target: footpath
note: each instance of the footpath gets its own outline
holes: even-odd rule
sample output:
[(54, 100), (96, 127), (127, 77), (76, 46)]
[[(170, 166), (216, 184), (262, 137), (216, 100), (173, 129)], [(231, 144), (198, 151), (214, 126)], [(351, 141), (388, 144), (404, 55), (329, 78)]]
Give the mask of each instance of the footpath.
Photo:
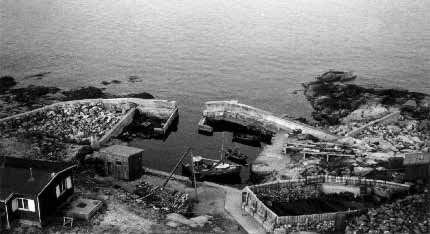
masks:
[(225, 202), (225, 210), (235, 219), (237, 223), (241, 225), (244, 230), (249, 234), (265, 234), (266, 232), (262, 227), (262, 226), (257, 223), (255, 219), (254, 219), (249, 215), (244, 212), (241, 207), (242, 199), (242, 191), (238, 189), (209, 182), (203, 182), (209, 186), (218, 187), (224, 189), (226, 193)]

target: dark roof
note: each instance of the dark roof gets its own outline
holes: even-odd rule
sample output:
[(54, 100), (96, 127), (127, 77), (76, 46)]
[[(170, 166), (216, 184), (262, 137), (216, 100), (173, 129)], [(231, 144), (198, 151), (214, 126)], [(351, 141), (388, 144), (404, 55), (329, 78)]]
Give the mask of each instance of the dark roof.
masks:
[(141, 153), (145, 150), (139, 148), (126, 146), (124, 145), (113, 145), (105, 148), (103, 148), (99, 151), (106, 154), (112, 154), (120, 156), (127, 157), (140, 153)]
[(425, 164), (429, 164), (430, 162), (430, 153), (418, 152), (414, 153), (409, 153), (405, 154), (404, 165), (412, 165)]
[[(26, 195), (37, 195), (51, 180), (53, 178), (52, 173), (58, 173), (75, 165), (68, 163), (63, 163), (34, 160), (11, 157), (0, 157), (0, 200), (6, 200), (10, 195), (14, 193)], [(30, 180), (30, 168), (32, 168), (32, 173), (34, 180)], [(3, 167), (3, 163), (5, 163), (5, 167)]]

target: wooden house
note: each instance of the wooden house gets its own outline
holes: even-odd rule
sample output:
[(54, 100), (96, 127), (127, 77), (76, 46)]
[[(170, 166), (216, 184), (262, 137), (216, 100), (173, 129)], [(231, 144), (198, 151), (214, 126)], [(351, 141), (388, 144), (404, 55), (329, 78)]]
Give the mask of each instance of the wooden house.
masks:
[(406, 169), (405, 178), (407, 181), (420, 181), (424, 183), (429, 183), (430, 181), (430, 153), (418, 152), (414, 153), (409, 153), (405, 154), (405, 158), (403, 164), (404, 165)]
[(138, 148), (121, 145), (114, 145), (101, 149), (100, 152), (104, 161), (104, 167), (106, 174), (118, 179), (128, 180), (132, 180), (140, 177), (142, 173), (142, 164), (143, 150)]
[(56, 211), (58, 207), (68, 200), (74, 191), (73, 182), (73, 169), (75, 165), (64, 163), (59, 163), (10, 157), (0, 157), (0, 227), (5, 228), (10, 228), (11, 224), (18, 221), (28, 222), (40, 226), (46, 224), (47, 218)]

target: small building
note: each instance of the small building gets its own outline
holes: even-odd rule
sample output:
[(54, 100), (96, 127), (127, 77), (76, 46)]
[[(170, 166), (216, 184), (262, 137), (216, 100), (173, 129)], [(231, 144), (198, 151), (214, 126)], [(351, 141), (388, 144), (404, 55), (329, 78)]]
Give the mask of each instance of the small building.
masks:
[(67, 201), (70, 196), (74, 193), (73, 180), (73, 169), (76, 165), (68, 163), (59, 163), (10, 157), (0, 157), (0, 228), (9, 228), (13, 223), (18, 221), (25, 222), (41, 226), (46, 224), (47, 218), (55, 212), (60, 205)]
[(143, 150), (138, 148), (121, 145), (113, 145), (100, 150), (101, 155), (104, 161), (104, 167), (106, 175), (112, 175), (114, 178), (126, 180), (132, 180), (140, 177), (142, 173), (142, 164)]
[(414, 152), (416, 153), (409, 153), (405, 154), (405, 158), (403, 164), (404, 165), (406, 169), (405, 178), (407, 181), (420, 181), (424, 183), (424, 184), (430, 182), (430, 153), (418, 152)]

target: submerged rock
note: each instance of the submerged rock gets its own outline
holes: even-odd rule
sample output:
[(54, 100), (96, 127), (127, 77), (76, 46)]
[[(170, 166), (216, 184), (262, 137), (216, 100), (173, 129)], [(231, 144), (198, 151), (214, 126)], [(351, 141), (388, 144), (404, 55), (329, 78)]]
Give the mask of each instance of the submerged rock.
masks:
[(17, 83), (13, 77), (9, 76), (4, 76), (0, 77), (0, 93), (2, 93), (7, 90), (11, 88), (17, 84)]
[(22, 88), (12, 89), (9, 90), (11, 101), (14, 101), (27, 104), (29, 105), (33, 104), (38, 103), (39, 99), (46, 95), (50, 94), (54, 94), (58, 92), (60, 89), (56, 87), (52, 87), (38, 86), (30, 85), (30, 86)]
[(87, 86), (89, 87), (82, 87), (80, 88), (61, 92), (65, 95), (65, 100), (78, 100), (87, 99), (104, 98), (108, 95), (104, 93), (102, 89), (91, 86)]
[(152, 99), (155, 97), (151, 94), (146, 92), (143, 92), (139, 93), (134, 93), (121, 96), (124, 97), (137, 98), (146, 99)]

